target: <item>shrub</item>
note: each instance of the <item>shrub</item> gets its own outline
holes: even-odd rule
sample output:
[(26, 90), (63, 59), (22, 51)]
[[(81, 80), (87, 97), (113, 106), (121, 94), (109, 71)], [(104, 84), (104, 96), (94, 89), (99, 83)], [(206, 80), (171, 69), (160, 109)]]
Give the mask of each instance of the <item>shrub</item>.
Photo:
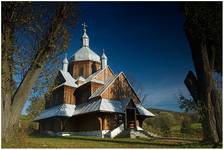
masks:
[(192, 130), (191, 125), (191, 121), (188, 117), (184, 117), (184, 118), (181, 124), (181, 133), (191, 133)]

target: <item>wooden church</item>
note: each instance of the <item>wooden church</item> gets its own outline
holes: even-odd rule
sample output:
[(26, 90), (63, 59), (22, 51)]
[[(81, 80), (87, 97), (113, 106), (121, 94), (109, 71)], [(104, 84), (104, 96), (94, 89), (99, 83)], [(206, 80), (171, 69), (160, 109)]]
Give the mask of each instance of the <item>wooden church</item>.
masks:
[(46, 102), (44, 111), (37, 116), (34, 121), (38, 122), (40, 132), (65, 135), (83, 135), (103, 137), (110, 137), (112, 138), (117, 136), (123, 132), (132, 130), (134, 131), (143, 130), (142, 127), (143, 121), (148, 117), (153, 117), (154, 115), (143, 107), (139, 98), (123, 72), (116, 74), (114, 73), (107, 63), (108, 59), (104, 52), (101, 57), (91, 50), (89, 44), (89, 38), (86, 32), (86, 26), (84, 23), (84, 32), (82, 38), (82, 47), (77, 52), (73, 54), (69, 60), (65, 57), (63, 61), (63, 69), (59, 71), (56, 80), (56, 85), (50, 97)]

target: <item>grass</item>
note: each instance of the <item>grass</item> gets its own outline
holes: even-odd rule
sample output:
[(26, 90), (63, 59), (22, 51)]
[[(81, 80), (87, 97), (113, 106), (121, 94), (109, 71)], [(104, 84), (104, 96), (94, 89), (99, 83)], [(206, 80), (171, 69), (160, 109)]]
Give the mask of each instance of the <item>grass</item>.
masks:
[(69, 137), (60, 137), (38, 136), (27, 136), (29, 137), (25, 137), (13, 140), (7, 143), (3, 142), (2, 143), (2, 148), (211, 148), (215, 146), (211, 145), (203, 144), (198, 140), (194, 139), (168, 138), (164, 138), (142, 139), (135, 139), (123, 138), (111, 139), (107, 138), (103, 139), (94, 137), (85, 137), (81, 136)]
[(181, 133), (181, 125), (176, 125), (171, 127), (171, 135), (169, 136), (176, 137), (191, 138), (197, 138), (198, 140), (202, 139), (202, 128), (200, 123), (192, 123), (191, 126), (191, 132), (186, 134)]

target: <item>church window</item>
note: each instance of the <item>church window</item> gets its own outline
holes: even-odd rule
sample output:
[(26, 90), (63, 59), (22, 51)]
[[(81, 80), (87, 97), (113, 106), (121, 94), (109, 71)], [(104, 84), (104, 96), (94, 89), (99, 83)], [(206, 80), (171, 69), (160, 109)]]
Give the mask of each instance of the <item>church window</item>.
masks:
[(92, 70), (92, 74), (96, 72), (97, 71), (96, 64), (94, 61), (93, 64), (91, 66)]
[(79, 76), (83, 76), (84, 72), (84, 68), (82, 66), (79, 70)]

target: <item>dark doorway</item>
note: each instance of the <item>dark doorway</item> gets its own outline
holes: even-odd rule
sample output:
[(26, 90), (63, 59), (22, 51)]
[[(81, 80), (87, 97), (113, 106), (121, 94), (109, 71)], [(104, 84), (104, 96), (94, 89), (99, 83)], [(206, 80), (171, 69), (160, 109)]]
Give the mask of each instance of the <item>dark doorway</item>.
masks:
[(127, 108), (126, 111), (126, 119), (127, 127), (126, 125), (127, 129), (136, 129), (136, 109), (134, 108)]

